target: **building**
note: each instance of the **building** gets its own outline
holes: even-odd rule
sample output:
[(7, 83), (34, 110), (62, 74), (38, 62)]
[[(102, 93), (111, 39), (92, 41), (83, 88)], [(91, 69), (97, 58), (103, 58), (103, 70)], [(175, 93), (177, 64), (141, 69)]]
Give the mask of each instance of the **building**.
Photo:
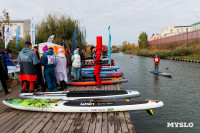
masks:
[(193, 24), (192, 23), (193, 31), (198, 30), (200, 30), (200, 22), (197, 22)]
[(191, 31), (193, 30), (193, 26), (191, 25), (188, 26), (169, 26), (165, 28), (163, 28), (161, 34), (161, 38), (162, 38), (175, 35), (180, 34), (186, 32), (187, 28), (189, 33)]
[[(30, 33), (30, 20), (28, 19), (26, 20), (11, 20), (9, 21), (9, 25), (10, 25), (13, 31), (13, 37), (16, 37), (16, 31), (18, 26), (20, 26), (20, 30), (21, 34), (20, 33), (20, 38), (24, 39), (26, 35)], [(5, 24), (1, 21), (3, 20), (0, 20), (0, 32), (3, 33)]]
[(160, 37), (161, 39), (160, 34), (157, 34), (155, 35), (154, 33), (150, 39), (150, 41), (160, 39)]

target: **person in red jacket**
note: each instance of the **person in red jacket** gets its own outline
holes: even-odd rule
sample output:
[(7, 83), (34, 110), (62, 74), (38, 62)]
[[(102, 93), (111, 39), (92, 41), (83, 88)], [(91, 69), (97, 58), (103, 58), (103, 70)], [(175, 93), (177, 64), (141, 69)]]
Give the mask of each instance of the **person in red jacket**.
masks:
[(160, 58), (158, 56), (157, 54), (153, 60), (154, 64), (154, 70), (157, 71), (158, 71), (160, 62)]
[(102, 66), (102, 38), (101, 36), (97, 36), (96, 52), (94, 63), (95, 64), (94, 75), (94, 79), (97, 84), (97, 86), (92, 89), (100, 89), (101, 87), (101, 79), (100, 74)]

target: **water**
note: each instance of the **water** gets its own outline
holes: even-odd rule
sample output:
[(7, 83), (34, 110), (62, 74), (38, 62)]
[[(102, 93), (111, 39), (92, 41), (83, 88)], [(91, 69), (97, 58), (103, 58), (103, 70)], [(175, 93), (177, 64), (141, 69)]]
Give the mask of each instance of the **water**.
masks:
[[(162, 76), (158, 76), (153, 74), (147, 71), (153, 69), (153, 59), (147, 57), (133, 56), (133, 58), (130, 58), (131, 55), (116, 53), (117, 54), (112, 54), (112, 58), (115, 60), (115, 64), (120, 67), (120, 71), (124, 71), (124, 77), (128, 78), (129, 82), (121, 86), (122, 89), (136, 90), (140, 92), (142, 96), (137, 99), (155, 99), (160, 100), (164, 102), (164, 106), (162, 108), (154, 109), (154, 116), (151, 116), (144, 111), (138, 111), (130, 112), (132, 121), (133, 121), (137, 133), (174, 133), (200, 133), (200, 64), (194, 63), (177, 61), (167, 60), (161, 60), (160, 71), (172, 74), (172, 78)], [(191, 128), (167, 127), (167, 122), (193, 122), (194, 126)]]

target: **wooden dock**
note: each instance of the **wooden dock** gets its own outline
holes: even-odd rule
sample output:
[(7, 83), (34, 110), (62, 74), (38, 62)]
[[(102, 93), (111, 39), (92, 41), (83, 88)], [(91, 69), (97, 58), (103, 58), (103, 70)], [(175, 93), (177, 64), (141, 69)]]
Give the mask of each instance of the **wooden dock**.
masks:
[[(38, 132), (43, 133), (67, 133), (65, 132), (74, 133), (130, 133), (135, 133), (135, 129), (130, 116), (129, 112), (94, 113), (57, 113), (37, 112), (25, 111), (13, 109), (8, 107), (4, 105), (0, 101), (0, 133), (38, 133)], [(12, 93), (8, 95), (4, 96), (4, 91), (0, 92), (0, 100), (7, 99), (19, 99), (19, 95), (21, 86), (16, 87), (12, 88)], [(93, 86), (77, 86), (75, 87), (69, 87), (65, 90), (72, 91), (81, 91), (92, 90)], [(120, 89), (119, 85), (106, 85), (101, 89), (106, 90), (118, 90)]]

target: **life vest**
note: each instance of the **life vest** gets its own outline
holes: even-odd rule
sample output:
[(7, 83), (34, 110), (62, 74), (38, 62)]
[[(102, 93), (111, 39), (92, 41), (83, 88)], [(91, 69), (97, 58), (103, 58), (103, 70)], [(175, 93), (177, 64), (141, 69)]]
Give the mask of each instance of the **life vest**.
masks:
[(73, 67), (78, 68), (81, 66), (81, 58), (79, 54), (76, 54), (72, 56), (76, 57), (75, 58), (72, 64)]
[(157, 63), (161, 62), (160, 61), (160, 59), (158, 58), (154, 58), (154, 62)]

